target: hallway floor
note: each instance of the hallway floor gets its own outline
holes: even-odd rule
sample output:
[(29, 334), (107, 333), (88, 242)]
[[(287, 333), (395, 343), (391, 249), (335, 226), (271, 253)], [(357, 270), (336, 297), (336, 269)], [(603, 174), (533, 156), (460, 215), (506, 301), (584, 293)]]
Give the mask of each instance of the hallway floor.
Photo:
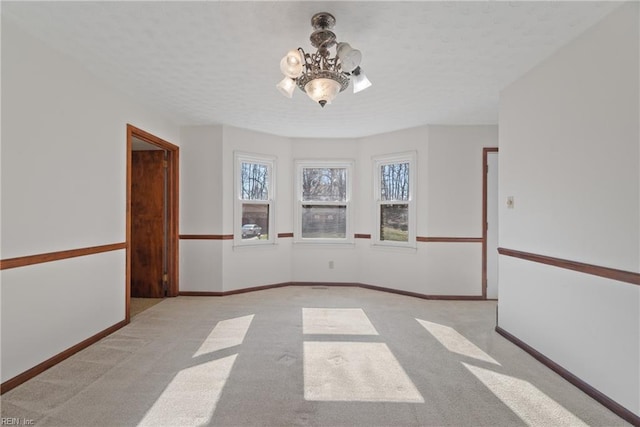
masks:
[(163, 301), (163, 298), (138, 298), (130, 297), (130, 314), (131, 318), (137, 315), (159, 303)]

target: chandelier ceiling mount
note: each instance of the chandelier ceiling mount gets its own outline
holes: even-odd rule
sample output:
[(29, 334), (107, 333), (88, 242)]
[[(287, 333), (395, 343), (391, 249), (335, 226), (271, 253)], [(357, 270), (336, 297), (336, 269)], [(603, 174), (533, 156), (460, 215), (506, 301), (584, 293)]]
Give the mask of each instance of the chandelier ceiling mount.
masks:
[(310, 39), (312, 46), (319, 49), (323, 48), (328, 49), (336, 44), (336, 34), (331, 30), (335, 25), (336, 19), (330, 14), (325, 12), (321, 12), (315, 14), (311, 19), (312, 27), (316, 30), (311, 34)]

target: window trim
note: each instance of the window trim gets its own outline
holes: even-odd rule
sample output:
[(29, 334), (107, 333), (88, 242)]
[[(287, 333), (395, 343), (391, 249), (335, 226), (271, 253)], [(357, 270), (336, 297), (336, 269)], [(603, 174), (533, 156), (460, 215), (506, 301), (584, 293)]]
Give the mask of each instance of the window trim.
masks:
[[(352, 182), (354, 178), (355, 161), (347, 159), (326, 160), (322, 159), (295, 159), (295, 182), (294, 186), (295, 190), (294, 199), (294, 243), (300, 244), (323, 245), (331, 244), (338, 245), (354, 244), (355, 242), (353, 231), (353, 221)], [(302, 171), (306, 168), (346, 168), (346, 197), (344, 202), (330, 201), (318, 201), (302, 200)], [(345, 238), (302, 238), (302, 205), (337, 206), (346, 206), (346, 217)]]
[[(416, 225), (417, 221), (416, 212), (416, 199), (417, 175), (416, 171), (417, 159), (417, 151), (405, 152), (374, 156), (372, 157), (373, 173), (373, 198), (374, 210), (373, 219), (374, 229), (372, 235), (372, 245), (376, 246), (387, 247), (408, 248), (413, 249), (417, 248), (416, 231)], [(397, 163), (409, 163), (409, 196), (407, 201), (387, 200), (382, 200), (381, 195), (381, 177), (380, 170), (382, 166)], [(408, 204), (408, 241), (404, 242), (381, 240), (380, 235), (381, 209), (382, 205), (392, 205), (395, 204)]]
[[(275, 228), (276, 222), (275, 203), (276, 205), (276, 169), (277, 157), (260, 154), (234, 151), (234, 246), (252, 246), (273, 245), (276, 243), (277, 233)], [(267, 200), (246, 200), (242, 199), (242, 184), (241, 163), (253, 163), (267, 166), (268, 170), (268, 196)], [(268, 224), (269, 228), (268, 239), (242, 239), (242, 222), (243, 204), (267, 205), (269, 212)]]

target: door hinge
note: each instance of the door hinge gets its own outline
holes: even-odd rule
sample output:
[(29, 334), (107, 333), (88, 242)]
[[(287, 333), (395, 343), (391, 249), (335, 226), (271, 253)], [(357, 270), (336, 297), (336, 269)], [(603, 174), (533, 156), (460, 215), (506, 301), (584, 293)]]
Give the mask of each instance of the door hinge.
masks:
[(168, 168), (168, 162), (167, 160), (163, 160), (163, 166), (164, 168)]
[(489, 165), (486, 165), (485, 172), (486, 173), (488, 174), (489, 172)]

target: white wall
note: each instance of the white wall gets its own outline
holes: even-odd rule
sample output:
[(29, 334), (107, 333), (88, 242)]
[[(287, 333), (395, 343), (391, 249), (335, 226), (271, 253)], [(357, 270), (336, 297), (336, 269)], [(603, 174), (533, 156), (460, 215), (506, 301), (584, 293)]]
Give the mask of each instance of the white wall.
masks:
[[(632, 2), (623, 6), (503, 91), (500, 109), (500, 246), (508, 248), (629, 271), (638, 272), (640, 232), (639, 89), (638, 2)], [(500, 288), (499, 325), (633, 412), (640, 415), (640, 287), (502, 256), (500, 260)], [(504, 203), (507, 196), (514, 196), (515, 209), (507, 209)]]
[[(362, 183), (363, 193), (371, 195), (373, 171), (371, 165), (371, 156), (409, 151), (417, 151), (418, 182), (415, 189), (417, 197), (417, 235), (421, 237), (482, 237), (482, 148), (498, 146), (497, 126), (426, 126), (367, 138), (361, 143), (359, 179)], [(482, 295), (482, 245), (478, 243), (418, 242), (416, 250), (381, 248), (362, 242), (361, 263), (366, 267), (361, 270), (359, 282), (429, 295)], [(362, 223), (369, 225), (363, 228), (363, 233), (371, 233), (374, 219), (373, 212), (374, 206), (370, 195), (361, 206), (360, 212)]]
[[(359, 232), (374, 235), (376, 224), (376, 207), (373, 197), (373, 182), (375, 175), (372, 158), (378, 156), (412, 151), (416, 152), (417, 182), (411, 184), (416, 198), (417, 226), (417, 236), (425, 236), (422, 218), (426, 211), (428, 195), (427, 189), (428, 163), (428, 148), (429, 128), (425, 126), (368, 137), (362, 141), (360, 149), (358, 177), (363, 197), (359, 206)], [(425, 243), (418, 243), (416, 248), (403, 248), (373, 247), (374, 240), (357, 241), (360, 250), (361, 266), (358, 281), (366, 284), (428, 294), (433, 293), (425, 281), (429, 271), (428, 260), (425, 256), (428, 249)]]
[(125, 252), (121, 250), (6, 270), (2, 270), (2, 382), (10, 379), (124, 319), (125, 309)]
[[(355, 234), (372, 234), (374, 223), (372, 192), (372, 156), (412, 151), (418, 152), (417, 203), (417, 230), (419, 236), (452, 237), (481, 237), (482, 197), (482, 147), (497, 146), (497, 126), (427, 126), (359, 139), (291, 139), (225, 126), (220, 140), (217, 128), (211, 136), (206, 129), (196, 128), (183, 131), (181, 234), (209, 234), (201, 229), (214, 227), (217, 234), (233, 234), (234, 151), (240, 151), (277, 157), (276, 206), (276, 227), (279, 233), (294, 232), (294, 160), (331, 159), (355, 161), (352, 204)], [(236, 247), (231, 240), (203, 241), (181, 240), (181, 291), (225, 291), (285, 282), (363, 283), (426, 294), (443, 295), (481, 295), (482, 248), (479, 243), (418, 243), (417, 249), (402, 250), (374, 247), (369, 239), (357, 239), (353, 245), (319, 245), (295, 243), (289, 238), (280, 238), (275, 246)], [(222, 175), (203, 174), (202, 167), (218, 168)], [(223, 147), (219, 158), (213, 159), (218, 155), (220, 142)], [(193, 209), (202, 209), (197, 214), (189, 213)], [(223, 211), (214, 210), (215, 205)]]
[[(180, 220), (179, 235), (218, 235), (225, 234), (222, 224), (223, 218), (223, 195), (222, 153), (223, 149), (223, 126), (193, 126), (181, 128), (180, 179)], [(223, 292), (222, 274), (222, 241), (204, 239), (200, 240), (180, 239), (179, 291)]]
[(482, 237), (482, 207), (483, 147), (498, 147), (498, 126), (430, 126), (429, 130), (427, 187), (426, 226), (425, 235), (432, 236), (463, 237)]
[[(427, 126), (359, 139), (291, 139), (225, 126), (220, 140), (217, 128), (211, 136), (202, 128), (193, 128), (183, 131), (181, 171), (182, 181), (181, 234), (210, 234), (202, 229), (214, 227), (216, 234), (232, 234), (234, 223), (234, 151), (276, 156), (276, 227), (279, 233), (294, 233), (295, 194), (294, 160), (355, 160), (352, 201), (354, 233), (373, 234), (374, 220), (372, 156), (417, 151), (417, 233), (424, 237), (482, 237), (482, 148), (497, 146), (497, 126)], [(290, 238), (279, 238), (274, 246), (235, 246), (232, 240), (181, 240), (181, 290), (218, 292), (286, 282), (363, 283), (431, 295), (481, 295), (482, 249), (481, 243), (418, 243), (416, 249), (394, 249), (374, 247), (370, 239), (356, 239), (354, 244), (328, 245), (296, 243)], [(218, 168), (222, 175), (204, 174), (199, 168)], [(219, 159), (213, 159), (218, 155), (220, 142), (223, 147)], [(196, 214), (189, 213), (190, 209), (203, 209)]]
[(180, 150), (180, 234), (225, 234), (222, 226), (223, 210), (221, 202), (223, 195), (222, 153), (223, 143), (223, 126), (191, 126), (181, 128), (181, 143), (186, 149)]
[[(2, 138), (1, 180), (2, 216), (1, 259), (125, 242), (126, 184), (126, 124), (130, 123), (175, 144), (179, 143), (178, 128), (165, 118), (106, 86), (72, 60), (26, 34), (2, 14)], [(2, 382), (18, 374), (124, 319), (125, 291), (125, 250), (112, 252), (2, 271)]]
[[(358, 255), (355, 244), (333, 245), (322, 245), (302, 243), (294, 243), (292, 250), (292, 280), (298, 282), (323, 282), (354, 283), (358, 281), (358, 274), (360, 267)], [(292, 139), (292, 156), (294, 160), (354, 160), (354, 170), (359, 170), (362, 166), (358, 161), (358, 139)], [(358, 201), (363, 197), (360, 182), (354, 180), (352, 184), (352, 208), (358, 213)], [(292, 167), (291, 181), (295, 180), (295, 171)], [(329, 268), (329, 261), (333, 261), (333, 268)], [(292, 190), (292, 203), (296, 200)], [(294, 231), (294, 224), (292, 220), (291, 231)], [(358, 232), (358, 226), (356, 225), (354, 232)], [(293, 204), (290, 211), (295, 212)], [(354, 222), (358, 224), (354, 216)]]
[[(275, 209), (276, 233), (291, 232), (291, 164), (290, 141), (286, 138), (225, 126), (195, 126), (182, 128), (181, 175), (181, 217), (180, 234), (213, 235), (232, 235), (234, 231), (234, 152), (242, 152), (276, 157), (276, 200)], [(290, 253), (291, 238), (276, 239), (276, 245), (236, 246), (233, 240), (181, 239), (180, 244), (180, 291), (223, 292), (291, 281)]]
[[(291, 232), (290, 196), (292, 191), (291, 174), (291, 145), (287, 138), (226, 126), (224, 126), (224, 141), (222, 162), (223, 180), (223, 228), (226, 234), (233, 234), (234, 226), (234, 153), (237, 151), (276, 157), (276, 195), (277, 201), (275, 206), (276, 232), (281, 233)], [(244, 246), (234, 246), (233, 240), (222, 241), (223, 261), (223, 285), (225, 291), (287, 282), (291, 280), (291, 238), (276, 238), (276, 245)]]

